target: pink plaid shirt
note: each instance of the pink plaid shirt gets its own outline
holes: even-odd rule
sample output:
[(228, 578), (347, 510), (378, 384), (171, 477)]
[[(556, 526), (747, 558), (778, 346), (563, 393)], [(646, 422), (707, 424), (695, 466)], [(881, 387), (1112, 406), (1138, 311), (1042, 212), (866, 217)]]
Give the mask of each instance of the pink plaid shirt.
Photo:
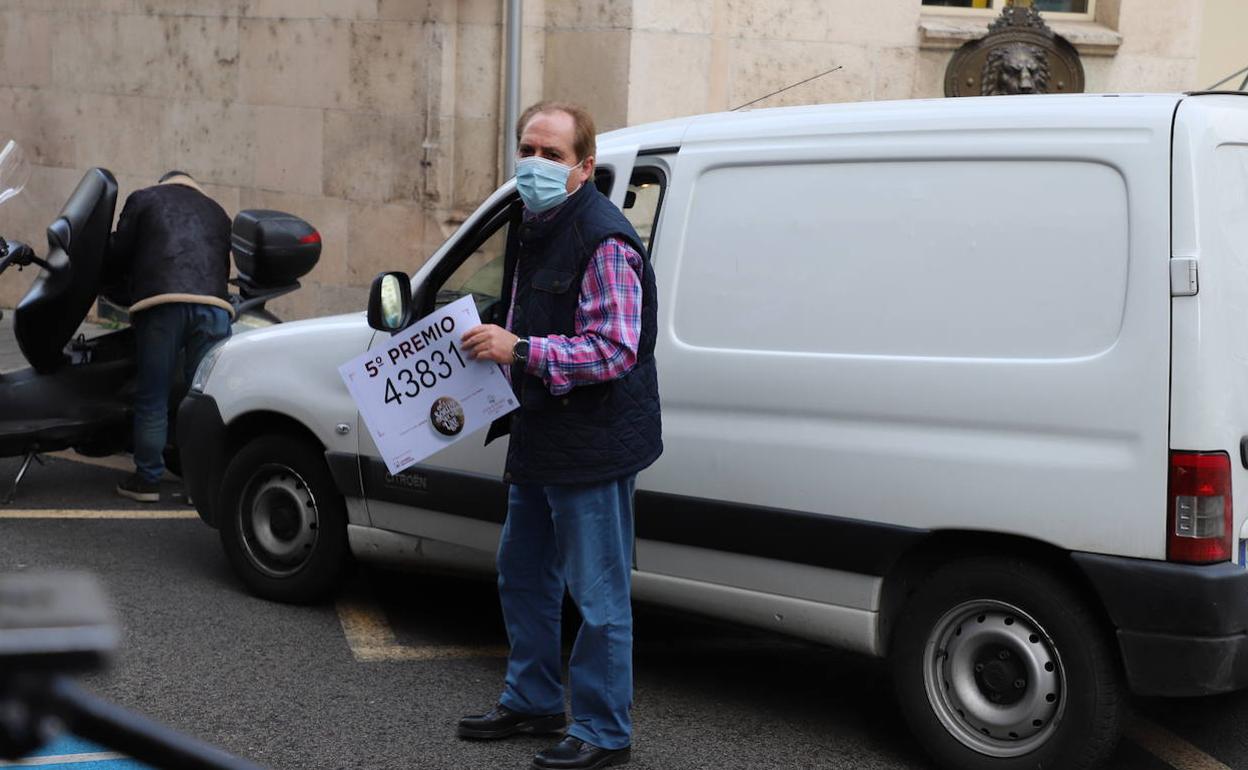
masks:
[[(583, 277), (574, 324), (575, 336), (553, 335), (529, 338), (530, 348), (525, 368), (527, 373), (541, 378), (553, 395), (562, 395), (577, 386), (604, 382), (620, 378), (635, 365), (640, 336), (642, 296), (641, 275), (643, 269), (641, 255), (626, 242), (612, 237), (604, 240), (592, 256)], [(515, 300), (517, 281), (512, 279), (512, 307)], [(512, 318), (509, 311), (507, 325), (511, 327)]]

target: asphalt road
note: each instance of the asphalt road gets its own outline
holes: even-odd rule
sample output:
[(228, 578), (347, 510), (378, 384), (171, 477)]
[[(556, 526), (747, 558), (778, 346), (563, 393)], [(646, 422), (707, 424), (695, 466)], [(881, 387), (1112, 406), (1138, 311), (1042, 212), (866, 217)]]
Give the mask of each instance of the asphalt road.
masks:
[[(181, 501), (176, 480), (166, 483), (165, 502), (155, 509), (130, 503), (111, 492), (122, 471), (56, 458), (31, 469), (14, 504), (0, 507), (0, 572), (55, 568), (85, 569), (96, 573), (111, 596), (123, 631), (123, 647), (110, 670), (83, 680), (95, 692), (267, 767), (288, 770), (331, 768), (524, 768), (550, 738), (525, 738), (496, 743), (462, 742), (453, 737), (458, 716), (490, 706), (501, 684), (505, 638), (492, 583), (462, 578), (360, 570), (331, 603), (309, 607), (284, 606), (252, 598), (236, 582), (212, 532)], [(930, 767), (900, 721), (882, 663), (753, 631), (640, 607), (636, 616), (635, 769), (802, 768), (916, 770)], [(1219, 770), (1248, 767), (1248, 694), (1193, 700), (1139, 702), (1137, 720), (1109, 766), (1113, 770)], [(0, 479), (12, 478), (18, 461), (0, 459)]]

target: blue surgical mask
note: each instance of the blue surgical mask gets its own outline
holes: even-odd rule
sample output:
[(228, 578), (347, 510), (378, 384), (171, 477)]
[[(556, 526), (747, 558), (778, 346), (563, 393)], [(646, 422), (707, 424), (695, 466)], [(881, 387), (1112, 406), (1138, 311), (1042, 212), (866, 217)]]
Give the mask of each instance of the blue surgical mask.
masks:
[(575, 166), (565, 166), (555, 161), (535, 156), (530, 156), (516, 160), (516, 179), (518, 191), (526, 208), (535, 213), (540, 213), (556, 207), (568, 198), (567, 185), (568, 177)]

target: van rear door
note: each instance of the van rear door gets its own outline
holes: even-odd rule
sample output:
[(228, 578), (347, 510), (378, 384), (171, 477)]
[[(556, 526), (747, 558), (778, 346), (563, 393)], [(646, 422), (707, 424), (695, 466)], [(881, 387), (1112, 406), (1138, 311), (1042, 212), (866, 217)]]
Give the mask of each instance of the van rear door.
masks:
[[(1172, 333), (1171, 451), (1172, 477), (1203, 475), (1201, 490), (1171, 488), (1167, 529), (1168, 552), (1172, 561), (1233, 560), (1243, 563), (1245, 509), (1248, 505), (1248, 464), (1241, 455), (1241, 443), (1248, 434), (1248, 250), (1248, 95), (1209, 94), (1190, 97), (1181, 102), (1176, 113), (1173, 150)], [(1225, 494), (1219, 478), (1226, 475), (1234, 500), (1216, 501)], [(1193, 475), (1179, 466), (1202, 465)]]

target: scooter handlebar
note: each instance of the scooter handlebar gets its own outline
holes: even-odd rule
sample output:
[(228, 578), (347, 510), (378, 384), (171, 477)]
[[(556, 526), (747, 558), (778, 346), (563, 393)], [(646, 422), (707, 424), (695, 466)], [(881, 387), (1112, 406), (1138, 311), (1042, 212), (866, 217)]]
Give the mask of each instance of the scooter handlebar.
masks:
[(256, 766), (149, 719), (102, 700), (79, 687), (68, 674), (101, 669), (121, 637), (99, 581), (85, 573), (21, 573), (0, 575), (0, 759), (18, 759), (49, 741), (63, 724), (76, 734), (125, 753), (152, 766), (182, 770), (260, 770)]
[(5, 241), (0, 237), (0, 273), (4, 272), (8, 267), (14, 264), (23, 267), (34, 263), (45, 264), (43, 260), (38, 259), (29, 245), (16, 241)]
[(110, 747), (155, 767), (189, 770), (262, 770), (259, 766), (101, 699), (87, 692), (67, 677), (57, 676), (52, 679), (49, 691), (51, 708), (77, 735)]

